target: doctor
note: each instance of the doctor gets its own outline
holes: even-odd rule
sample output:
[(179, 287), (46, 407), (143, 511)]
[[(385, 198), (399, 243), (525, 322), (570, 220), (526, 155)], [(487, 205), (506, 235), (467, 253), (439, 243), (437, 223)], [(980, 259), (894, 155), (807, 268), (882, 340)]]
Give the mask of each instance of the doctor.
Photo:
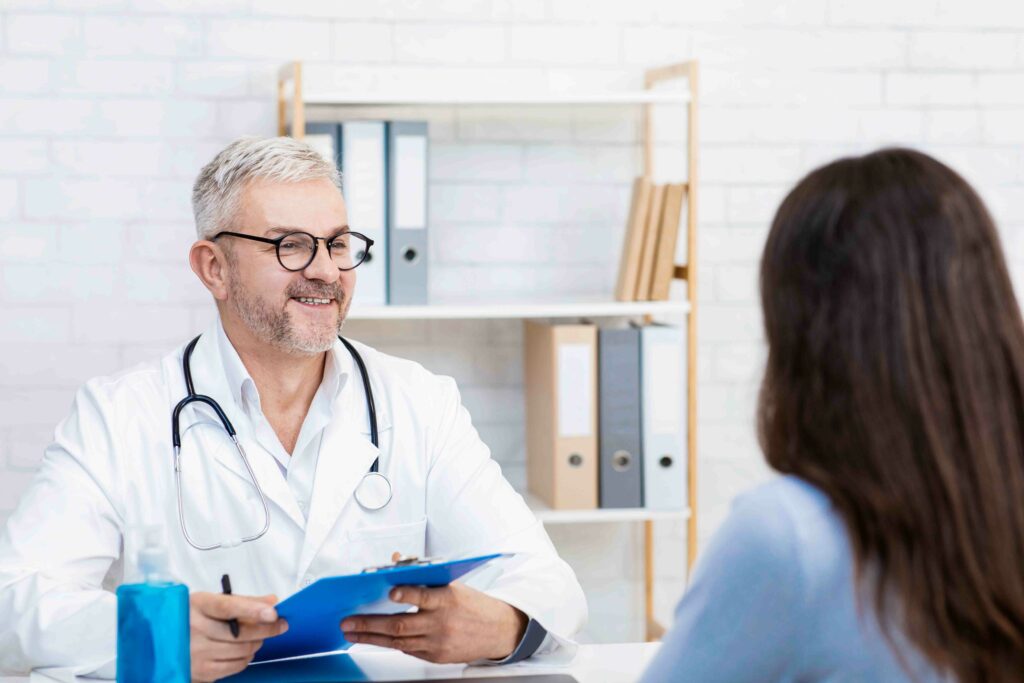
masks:
[[(348, 348), (337, 338), (355, 291), (357, 267), (370, 243), (349, 228), (337, 170), (305, 144), (289, 139), (243, 138), (229, 145), (202, 170), (193, 189), (193, 203), (199, 239), (191, 248), (189, 264), (216, 301), (219, 317), (189, 350), (184, 343), (163, 359), (84, 384), (45, 454), (41, 468), (0, 538), (0, 669), (8, 671), (59, 665), (111, 676), (115, 657), (116, 600), (109, 588), (134, 577), (139, 527), (159, 524), (166, 539), (171, 573), (190, 587), (193, 679), (213, 680), (243, 669), (264, 640), (288, 628), (273, 609), (275, 602), (323, 576), (354, 572), (404, 556), (464, 556), (498, 551), (516, 553), (464, 583), (436, 589), (398, 587), (392, 599), (420, 607), (416, 614), (348, 619), (340, 625), (349, 641), (391, 647), (436, 662), (512, 661), (566, 646), (587, 618), (584, 596), (571, 569), (560, 560), (541, 525), (502, 475), (471, 423), (453, 380), (355, 342)], [(210, 404), (192, 400), (178, 414), (181, 474), (176, 483), (170, 424), (175, 405), (192, 393), (213, 398), (226, 419)], [(230, 574), (235, 596), (220, 595), (220, 576)], [(242, 626), (238, 638), (231, 636), (226, 620), (236, 618)], [(225, 430), (226, 421), (237, 431), (238, 448)], [(192, 385), (185, 380), (185, 351)]]

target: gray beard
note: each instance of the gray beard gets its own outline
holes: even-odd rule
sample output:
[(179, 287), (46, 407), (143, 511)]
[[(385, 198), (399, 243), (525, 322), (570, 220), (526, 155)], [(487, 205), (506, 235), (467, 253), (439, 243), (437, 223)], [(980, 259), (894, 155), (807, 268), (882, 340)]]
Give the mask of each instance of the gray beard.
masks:
[(330, 350), (344, 323), (344, 310), (340, 316), (335, 330), (322, 328), (307, 336), (297, 334), (290, 314), (287, 310), (273, 311), (257, 298), (251, 296), (247, 290), (239, 285), (236, 278), (230, 278), (228, 285), (230, 300), (234, 302), (234, 308), (243, 322), (256, 337), (286, 352), (307, 355), (314, 355)]

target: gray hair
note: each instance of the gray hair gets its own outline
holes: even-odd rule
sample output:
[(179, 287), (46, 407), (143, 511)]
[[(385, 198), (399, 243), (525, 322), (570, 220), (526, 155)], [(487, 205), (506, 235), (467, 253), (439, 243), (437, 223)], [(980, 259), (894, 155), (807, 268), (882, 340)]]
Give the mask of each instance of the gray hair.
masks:
[(241, 191), (249, 180), (260, 179), (283, 182), (299, 182), (326, 178), (341, 190), (341, 177), (335, 165), (306, 143), (289, 137), (264, 138), (248, 136), (237, 139), (216, 155), (200, 172), (193, 187), (192, 202), (197, 234), (200, 239), (208, 239), (217, 233), (236, 211)]

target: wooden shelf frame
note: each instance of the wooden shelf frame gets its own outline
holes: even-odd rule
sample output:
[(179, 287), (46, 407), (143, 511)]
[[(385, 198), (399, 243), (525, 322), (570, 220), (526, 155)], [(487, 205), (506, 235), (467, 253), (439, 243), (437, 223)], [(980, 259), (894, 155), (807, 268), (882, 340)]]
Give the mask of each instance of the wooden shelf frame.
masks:
[[(687, 137), (686, 141), (687, 177), (685, 192), (687, 239), (687, 264), (677, 264), (673, 271), (673, 278), (687, 282), (687, 301), (691, 304), (687, 319), (687, 394), (686, 407), (687, 441), (688, 505), (692, 512), (687, 521), (687, 576), (689, 577), (697, 555), (698, 508), (697, 474), (698, 470), (697, 441), (697, 349), (698, 325), (697, 253), (698, 163), (699, 63), (695, 60), (646, 70), (644, 80), (645, 88), (652, 89), (668, 81), (686, 79), (690, 95), (686, 111)], [(646, 521), (644, 530), (646, 631), (648, 640), (658, 640), (666, 630), (654, 617), (654, 544), (653, 521)], [(653, 175), (654, 155), (653, 109), (651, 104), (644, 104), (642, 127), (644, 173), (649, 177)]]
[[(696, 59), (645, 70), (643, 91), (566, 94), (546, 92), (513, 94), (477, 95), (465, 93), (439, 94), (380, 93), (364, 95), (311, 91), (304, 96), (303, 65), (297, 61), (286, 64), (279, 70), (277, 87), (278, 135), (289, 134), (289, 100), (291, 104), (291, 134), (297, 138), (305, 137), (306, 105), (375, 105), (392, 106), (415, 105), (465, 106), (520, 105), (638, 105), (643, 107), (641, 138), (644, 175), (652, 176), (654, 159), (653, 106), (686, 103), (687, 131), (686, 149), (687, 177), (685, 193), (687, 238), (687, 264), (676, 264), (672, 276), (687, 283), (687, 347), (686, 351), (687, 385), (686, 403), (688, 496), (686, 548), (688, 575), (697, 557), (698, 504), (697, 497), (697, 337), (698, 325), (697, 252), (699, 65)], [(648, 640), (657, 640), (665, 631), (654, 617), (654, 543), (653, 520), (663, 518), (646, 511), (634, 511), (628, 520), (615, 518), (605, 511), (551, 511), (547, 523), (590, 521), (644, 521), (644, 537), (646, 636)], [(400, 310), (384, 310), (390, 307), (372, 307), (363, 311), (353, 310), (353, 319), (443, 319), (533, 317), (562, 317), (558, 314), (512, 315), (512, 309), (489, 316), (469, 305), (432, 307), (393, 307)], [(640, 308), (606, 315), (641, 315), (649, 322), (658, 310)], [(673, 81), (685, 81), (687, 89), (655, 90), (657, 86)], [(588, 317), (576, 308), (564, 317)], [(637, 304), (670, 302), (627, 302)]]

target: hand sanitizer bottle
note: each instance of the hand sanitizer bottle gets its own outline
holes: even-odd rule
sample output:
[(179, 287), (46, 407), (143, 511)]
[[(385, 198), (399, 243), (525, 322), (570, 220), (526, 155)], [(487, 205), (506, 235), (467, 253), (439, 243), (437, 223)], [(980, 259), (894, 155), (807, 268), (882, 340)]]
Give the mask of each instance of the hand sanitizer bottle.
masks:
[(117, 683), (189, 683), (191, 671), (189, 629), (189, 598), (187, 586), (173, 581), (167, 570), (168, 557), (160, 527), (147, 526), (142, 529), (142, 540), (136, 563), (142, 575), (142, 583), (124, 584), (118, 587)]

